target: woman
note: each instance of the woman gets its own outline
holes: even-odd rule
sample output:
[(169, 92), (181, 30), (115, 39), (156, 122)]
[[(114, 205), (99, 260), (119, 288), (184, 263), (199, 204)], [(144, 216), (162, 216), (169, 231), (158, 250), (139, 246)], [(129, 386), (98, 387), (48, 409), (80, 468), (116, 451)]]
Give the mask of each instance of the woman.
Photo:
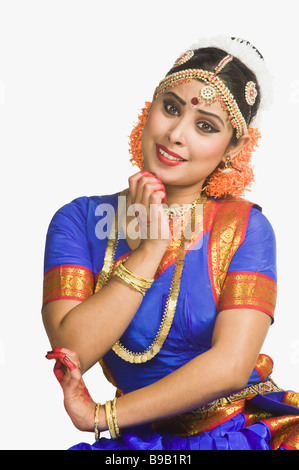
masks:
[[(155, 90), (152, 103), (147, 103), (131, 136), (132, 162), (142, 170), (130, 177), (128, 190), (112, 195), (77, 199), (59, 210), (51, 222), (46, 242), (43, 319), (53, 349), (46, 358), (56, 360), (54, 372), (63, 389), (65, 408), (76, 427), (83, 431), (95, 432), (96, 444), (78, 444), (77, 449), (299, 449), (299, 423), (298, 394), (282, 391), (271, 379), (272, 360), (259, 353), (273, 319), (276, 297), (275, 237), (271, 226), (259, 207), (240, 197), (253, 181), (250, 157), (257, 144), (259, 133), (252, 124), (265, 100), (268, 81), (262, 57), (249, 43), (234, 39), (217, 40), (208, 44), (197, 45), (181, 56)], [(90, 396), (81, 375), (99, 360), (107, 377), (117, 388), (116, 397), (104, 404), (95, 403)], [(101, 438), (100, 432), (108, 429), (112, 439)]]

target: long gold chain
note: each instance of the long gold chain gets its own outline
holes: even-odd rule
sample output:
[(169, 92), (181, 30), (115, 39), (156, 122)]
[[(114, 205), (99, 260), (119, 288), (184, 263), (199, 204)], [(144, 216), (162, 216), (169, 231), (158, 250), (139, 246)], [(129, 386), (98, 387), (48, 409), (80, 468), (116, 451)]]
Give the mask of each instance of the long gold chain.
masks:
[[(175, 267), (168, 297), (166, 303), (164, 312), (160, 326), (156, 336), (151, 345), (144, 352), (133, 352), (124, 347), (120, 340), (111, 348), (117, 355), (127, 362), (138, 364), (146, 362), (156, 356), (162, 347), (164, 343), (172, 325), (179, 295), (181, 279), (186, 251), (186, 246), (189, 242), (182, 236), (180, 245), (177, 253)], [(108, 241), (104, 259), (104, 264), (96, 285), (95, 292), (101, 289), (108, 281), (113, 268), (114, 258), (118, 243), (118, 211), (117, 206), (114, 222), (112, 226)], [(194, 228), (195, 210), (191, 211), (191, 223)]]

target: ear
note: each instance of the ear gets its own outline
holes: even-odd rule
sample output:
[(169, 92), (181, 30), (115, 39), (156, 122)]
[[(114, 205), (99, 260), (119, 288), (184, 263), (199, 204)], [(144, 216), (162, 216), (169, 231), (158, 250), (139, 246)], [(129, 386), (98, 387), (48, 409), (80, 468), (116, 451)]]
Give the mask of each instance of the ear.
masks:
[(238, 140), (237, 144), (228, 148), (227, 154), (229, 154), (232, 160), (245, 146), (247, 146), (248, 145), (251, 139), (251, 136), (248, 134), (246, 134), (241, 137)]

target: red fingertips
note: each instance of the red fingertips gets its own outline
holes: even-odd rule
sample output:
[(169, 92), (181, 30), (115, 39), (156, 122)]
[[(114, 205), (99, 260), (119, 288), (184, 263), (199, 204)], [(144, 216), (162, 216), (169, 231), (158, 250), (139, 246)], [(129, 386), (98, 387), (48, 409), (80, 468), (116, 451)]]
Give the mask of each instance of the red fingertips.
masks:
[(47, 354), (54, 354), (62, 351), (63, 348), (61, 347), (54, 347), (52, 351), (48, 351)]
[(165, 188), (163, 184), (161, 183), (159, 183), (159, 185), (158, 183), (156, 187), (155, 185), (155, 190), (160, 191), (162, 191), (164, 194), (164, 198), (162, 199), (162, 203), (166, 203), (167, 202), (167, 198)]
[[(62, 363), (71, 371), (72, 371), (78, 368), (77, 367), (69, 358), (65, 353), (61, 352), (61, 349), (63, 348), (54, 348), (56, 349), (47, 353), (46, 358), (49, 359), (56, 359), (56, 360), (61, 362)], [(55, 351), (57, 349), (57, 352)]]
[(53, 370), (54, 374), (59, 382), (61, 383), (63, 379), (65, 374), (61, 368), (61, 363), (57, 362), (56, 362)]
[(155, 178), (158, 182), (162, 184), (162, 181), (154, 174), (148, 171), (144, 170), (141, 170), (139, 174), (143, 176), (146, 176)]
[(139, 174), (143, 176), (146, 176), (155, 177), (153, 174), (148, 171), (144, 170), (141, 170)]

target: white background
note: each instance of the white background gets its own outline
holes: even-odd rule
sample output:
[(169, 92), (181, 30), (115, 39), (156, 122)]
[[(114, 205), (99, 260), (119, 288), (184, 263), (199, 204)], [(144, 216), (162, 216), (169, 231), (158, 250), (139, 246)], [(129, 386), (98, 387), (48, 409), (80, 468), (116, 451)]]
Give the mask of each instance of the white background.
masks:
[[(297, 197), (299, 189), (298, 120), (299, 100), (297, 14), (295, 1), (228, 1), (158, 0), (144, 1), (132, 0), (107, 2), (87, 0), (7, 0), (0, 2), (0, 112), (1, 210), (0, 395), (0, 448), (5, 449), (65, 449), (82, 440), (93, 442), (93, 436), (81, 433), (73, 427), (63, 408), (61, 390), (52, 372), (53, 364), (44, 358), (49, 346), (43, 327), (40, 312), (42, 287), (44, 242), (49, 221), (58, 208), (78, 196), (112, 193), (126, 187), (129, 175), (138, 170), (128, 162), (128, 136), (143, 102), (151, 99), (154, 88), (180, 54), (200, 37), (223, 34), (246, 38), (262, 52), (274, 77), (274, 103), (271, 111), (264, 115), (263, 138), (254, 158), (256, 170), (256, 184), (247, 198), (260, 204), (275, 229), (278, 247), (279, 294), (275, 322), (262, 350), (274, 358), (275, 370), (273, 377), (281, 387), (299, 391), (299, 355), (297, 213)], [(112, 398), (114, 391), (106, 382), (98, 366), (86, 374), (86, 383), (94, 399), (100, 402)]]

